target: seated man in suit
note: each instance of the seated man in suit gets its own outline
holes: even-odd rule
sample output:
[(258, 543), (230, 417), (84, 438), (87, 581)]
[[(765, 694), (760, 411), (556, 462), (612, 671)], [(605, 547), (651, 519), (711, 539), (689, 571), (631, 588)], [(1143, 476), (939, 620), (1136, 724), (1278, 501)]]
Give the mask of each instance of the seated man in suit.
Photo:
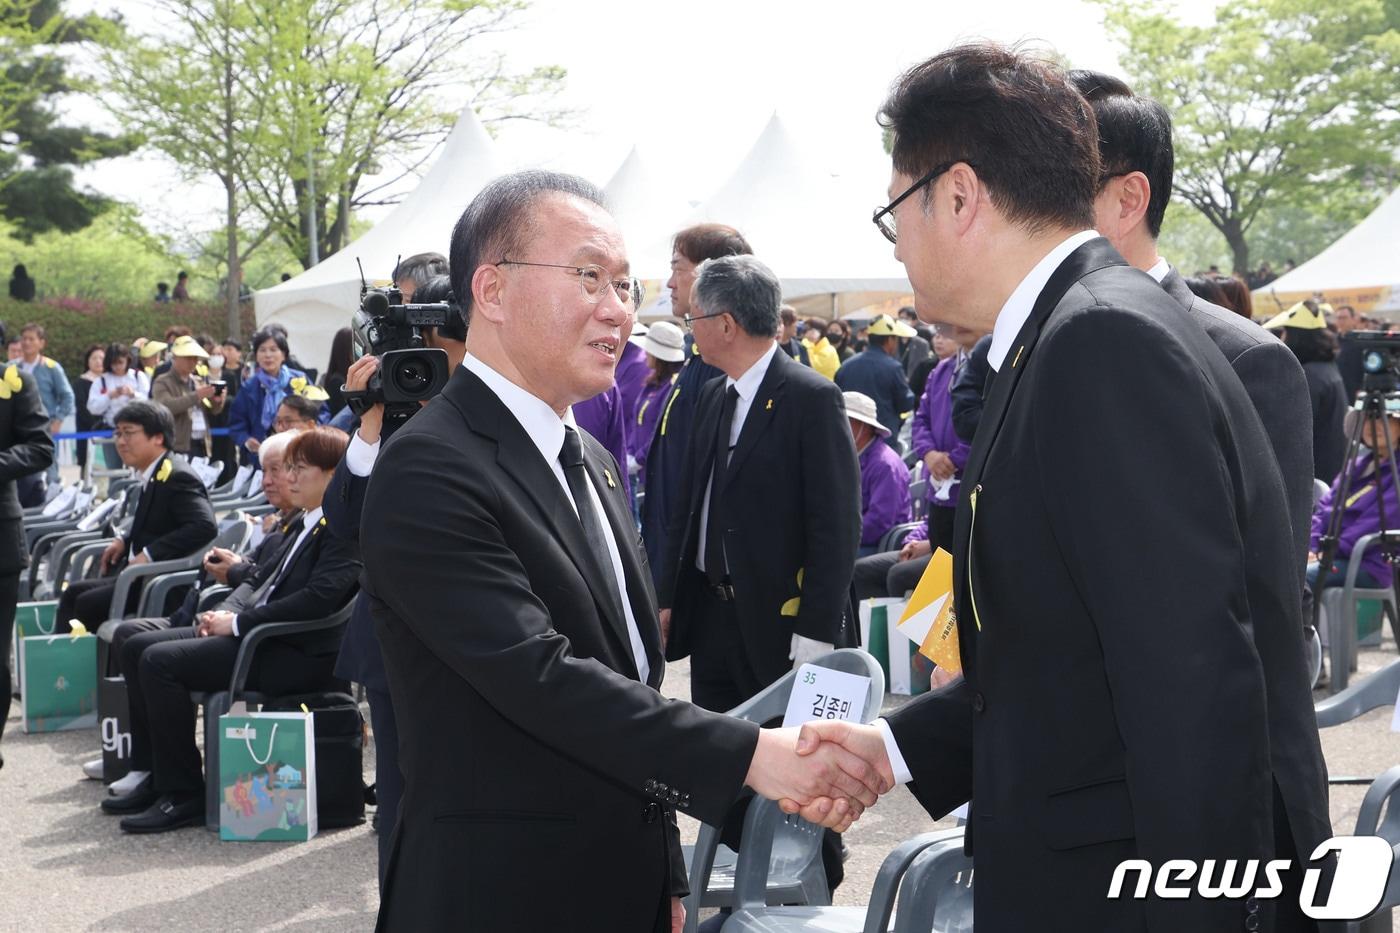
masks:
[[(142, 474), (142, 490), (130, 531), (114, 539), (100, 557), (100, 578), (73, 582), (61, 593), (56, 615), (59, 631), (69, 631), (68, 622), (76, 617), (92, 632), (109, 618), (117, 575), (127, 566), (186, 557), (211, 541), (218, 534), (214, 514), (207, 492), (197, 473), (171, 451), (176, 434), (172, 416), (162, 404), (137, 399), (125, 405), (115, 418), (115, 447), (124, 464)], [(115, 607), (118, 615), (133, 609), (139, 598), (139, 589), (133, 587), (126, 607)]]
[[(262, 624), (321, 618), (338, 611), (355, 592), (360, 566), (357, 543), (328, 533), (322, 514), (322, 498), (349, 439), (336, 429), (319, 427), (297, 435), (286, 448), (290, 499), (305, 512), (300, 528), (291, 528), (278, 555), (263, 566), (238, 590), (239, 604), (199, 614), (197, 626), (140, 633), (126, 640), (120, 657), (130, 696), (133, 769), (152, 772), (127, 794), (108, 798), (101, 803), (105, 812), (133, 814), (122, 820), (121, 829), (134, 833), (155, 833), (203, 823), (203, 778), (190, 693), (226, 688), (244, 635)], [(260, 646), (247, 683), (251, 689), (277, 694), (310, 692), (334, 685), (333, 668), (342, 630), (337, 628), (274, 639)]]

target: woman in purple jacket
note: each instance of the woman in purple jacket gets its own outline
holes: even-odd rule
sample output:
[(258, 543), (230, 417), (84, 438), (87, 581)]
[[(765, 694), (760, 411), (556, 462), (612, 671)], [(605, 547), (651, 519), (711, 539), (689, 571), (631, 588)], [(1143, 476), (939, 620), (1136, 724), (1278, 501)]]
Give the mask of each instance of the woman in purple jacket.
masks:
[[(1377, 421), (1368, 421), (1363, 430), (1363, 441), (1370, 450), (1358, 456), (1350, 466), (1343, 468), (1350, 473), (1348, 496), (1343, 508), (1335, 556), (1323, 580), (1323, 587), (1343, 587), (1354, 548), (1361, 537), (1380, 531), (1383, 502), (1385, 529), (1400, 531), (1400, 493), (1395, 488), (1388, 454), (1400, 440), (1400, 409), (1389, 411), (1389, 441)], [(1318, 588), (1320, 538), (1326, 533), (1330, 515), (1341, 485), (1342, 475), (1338, 475), (1331, 488), (1318, 501), (1314, 510), (1308, 559), (1307, 580), (1316, 592)], [(1358, 586), (1367, 588), (1387, 585), (1391, 576), (1391, 570), (1381, 549), (1373, 546), (1363, 556), (1356, 580)], [(1355, 412), (1348, 412), (1347, 435), (1351, 437), (1352, 419), (1360, 415)]]
[(639, 470), (644, 468), (656, 427), (670, 398), (677, 377), (685, 359), (684, 336), (679, 327), (669, 322), (662, 321), (652, 325), (642, 342), (648, 373), (642, 387), (632, 414), (631, 432), (629, 438), (629, 451)]
[[(911, 429), (912, 447), (919, 460), (923, 462), (928, 480), (928, 507), (927, 536), (931, 545), (951, 551), (955, 516), (958, 497), (958, 478), (967, 462), (970, 446), (959, 439), (953, 427), (950, 389), (954, 381), (962, 354), (955, 352), (940, 362), (930, 375), (913, 418)], [(952, 480), (940, 496), (941, 483), (946, 480)]]

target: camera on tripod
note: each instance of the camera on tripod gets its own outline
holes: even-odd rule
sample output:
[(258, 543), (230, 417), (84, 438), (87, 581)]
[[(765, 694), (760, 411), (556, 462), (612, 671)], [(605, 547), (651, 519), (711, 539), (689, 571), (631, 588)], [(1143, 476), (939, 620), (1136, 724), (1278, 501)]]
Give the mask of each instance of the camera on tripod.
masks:
[(1363, 375), (1363, 389), (1369, 393), (1393, 393), (1400, 389), (1400, 336), (1378, 331), (1354, 331), (1347, 335), (1346, 339), (1360, 345)]
[(361, 355), (375, 355), (381, 363), (363, 392), (346, 392), (347, 401), (356, 414), (361, 416), (375, 404), (383, 403), (390, 414), (399, 409), (408, 415), (421, 403), (438, 394), (449, 381), (448, 358), (444, 350), (424, 347), (422, 328), (445, 326), (456, 309), (447, 303), (405, 304), (398, 288), (364, 288), (352, 326), (355, 344)]

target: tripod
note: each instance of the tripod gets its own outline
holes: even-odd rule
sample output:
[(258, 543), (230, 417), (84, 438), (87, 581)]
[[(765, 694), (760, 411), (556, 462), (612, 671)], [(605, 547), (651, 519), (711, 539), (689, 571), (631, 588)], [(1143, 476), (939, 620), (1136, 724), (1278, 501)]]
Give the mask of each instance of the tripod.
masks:
[[(1400, 529), (1388, 531), (1383, 489), (1380, 482), (1386, 470), (1390, 473), (1393, 496), (1400, 496), (1400, 469), (1397, 465), (1393, 445), (1397, 439), (1392, 434), (1387, 411), (1394, 404), (1400, 407), (1400, 397), (1393, 374), (1368, 372), (1364, 377), (1362, 390), (1358, 397), (1358, 406), (1361, 416), (1356, 419), (1348, 436), (1343, 468), (1328, 517), (1325, 533), (1319, 538), (1319, 568), (1314, 588), (1311, 618), (1305, 636), (1310, 642), (1317, 639), (1325, 583), (1337, 551), (1343, 516), (1353, 497), (1353, 484), (1369, 481), (1374, 489), (1379, 526), (1379, 547), (1390, 570), (1392, 592), (1400, 593)], [(1332, 693), (1344, 685), (1350, 670), (1350, 644), (1354, 634), (1340, 631), (1343, 621), (1350, 625), (1350, 619), (1330, 619), (1330, 639), (1333, 645)], [(1384, 439), (1385, 455), (1373, 458), (1365, 474), (1360, 476), (1355, 464), (1370, 425), (1372, 437)], [(1366, 495), (1364, 484), (1355, 498)], [(1338, 644), (1347, 650), (1337, 650)]]

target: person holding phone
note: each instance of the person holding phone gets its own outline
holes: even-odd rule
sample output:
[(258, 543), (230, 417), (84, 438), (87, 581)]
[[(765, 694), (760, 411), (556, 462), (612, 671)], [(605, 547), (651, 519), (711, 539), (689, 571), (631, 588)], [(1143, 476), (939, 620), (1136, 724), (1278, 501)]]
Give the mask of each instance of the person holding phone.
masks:
[(208, 354), (193, 337), (181, 336), (171, 346), (171, 368), (154, 379), (150, 397), (166, 406), (171, 412), (175, 422), (175, 450), (190, 456), (209, 456), (209, 415), (224, 410), (225, 396), (222, 387), (209, 382), (207, 364)]

